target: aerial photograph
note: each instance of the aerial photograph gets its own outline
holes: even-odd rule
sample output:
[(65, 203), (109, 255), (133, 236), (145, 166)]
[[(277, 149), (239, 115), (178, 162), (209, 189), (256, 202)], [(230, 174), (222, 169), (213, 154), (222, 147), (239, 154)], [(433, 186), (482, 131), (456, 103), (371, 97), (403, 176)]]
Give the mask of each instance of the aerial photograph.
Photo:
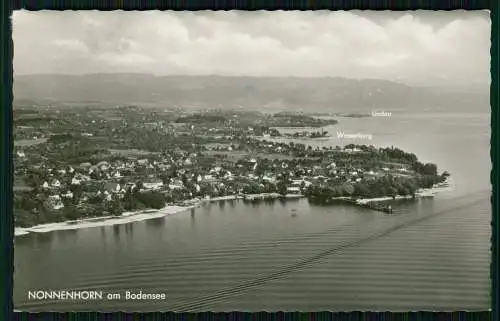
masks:
[(490, 11), (34, 11), (18, 10), (12, 16), (14, 52), (13, 151), (14, 173), (14, 310), (19, 311), (176, 311), (180, 312), (223, 311), (482, 311), (490, 309), (491, 170), (490, 147)]

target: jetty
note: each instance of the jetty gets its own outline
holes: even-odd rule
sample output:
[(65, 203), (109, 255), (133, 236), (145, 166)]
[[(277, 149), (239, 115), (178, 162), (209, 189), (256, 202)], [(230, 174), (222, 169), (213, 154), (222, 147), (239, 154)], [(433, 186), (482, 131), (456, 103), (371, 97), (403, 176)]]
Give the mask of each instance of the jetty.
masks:
[(374, 202), (368, 202), (366, 203), (357, 203), (359, 206), (373, 210), (380, 211), (385, 213), (392, 214), (393, 212), (392, 206), (390, 205), (378, 204), (380, 203)]

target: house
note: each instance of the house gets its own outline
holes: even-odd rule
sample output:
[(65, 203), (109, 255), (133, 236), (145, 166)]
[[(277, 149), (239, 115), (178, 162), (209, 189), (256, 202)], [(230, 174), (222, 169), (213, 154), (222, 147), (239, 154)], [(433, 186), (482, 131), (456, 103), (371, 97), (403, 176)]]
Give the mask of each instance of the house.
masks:
[(105, 200), (110, 201), (112, 200), (112, 195), (107, 191), (105, 191), (104, 194)]
[(251, 173), (250, 172), (247, 176), (248, 178), (252, 180), (256, 180), (257, 178), (257, 176)]
[(217, 166), (210, 170), (210, 173), (219, 173), (222, 169), (221, 167)]
[(216, 179), (212, 176), (214, 175), (204, 175), (203, 180), (209, 182), (211, 182), (215, 180)]
[(21, 151), (18, 151), (17, 154), (18, 157), (23, 158), (25, 157), (25, 153)]
[(333, 162), (331, 163), (326, 167), (329, 168), (335, 169), (336, 168), (336, 164), (337, 163)]
[(74, 185), (80, 185), (81, 181), (82, 180), (79, 180), (76, 176), (72, 178), (71, 184)]
[(88, 162), (84, 162), (83, 164), (82, 162), (79, 166), (82, 168), (89, 168), (93, 165), (92, 164)]
[(148, 164), (149, 160), (148, 162), (148, 159), (141, 159), (137, 161), (138, 164), (143, 166)]
[(51, 183), (51, 187), (58, 188), (61, 186), (61, 182), (60, 184), (59, 180), (55, 179), (57, 180), (55, 180)]
[(103, 171), (107, 171), (109, 168), (109, 163), (105, 161), (102, 161), (97, 164), (96, 163), (96, 167), (100, 168)]
[(47, 189), (49, 188), (49, 183), (48, 185), (47, 181), (45, 181), (42, 186), (42, 188)]
[(67, 191), (66, 193), (61, 195), (61, 197), (68, 198), (73, 198), (73, 193), (71, 191)]
[(58, 195), (50, 195), (48, 198), (48, 204), (52, 209), (56, 210), (64, 208), (64, 204), (63, 204), (60, 196)]
[(170, 185), (169, 183), (169, 188), (172, 190), (178, 190), (183, 189), (184, 185), (183, 187), (183, 184), (175, 183), (171, 183)]
[(121, 188), (120, 184), (112, 182), (109, 182), (104, 185), (104, 187), (105, 191), (109, 193), (118, 193), (121, 189)]
[(268, 182), (272, 183), (276, 181), (276, 179), (272, 177), (264, 175), (262, 178), (262, 180)]
[(129, 182), (128, 184), (127, 182), (124, 188), (125, 190), (131, 188), (129, 189), (133, 189), (132, 190), (136, 188), (136, 184), (134, 183)]
[(172, 179), (170, 185), (169, 183), (169, 188), (173, 190), (179, 189), (183, 189), (184, 187), (184, 185), (182, 181), (177, 179)]
[(292, 180), (292, 186), (297, 187), (301, 187), (303, 183), (305, 187), (307, 187), (311, 185), (312, 183), (308, 181), (301, 179), (303, 180)]
[(157, 190), (161, 188), (164, 185), (162, 181), (158, 181), (156, 182), (145, 182), (143, 183), (144, 189), (149, 190)]
[(291, 186), (287, 188), (287, 192), (293, 194), (299, 194), (301, 192), (300, 187), (296, 186)]

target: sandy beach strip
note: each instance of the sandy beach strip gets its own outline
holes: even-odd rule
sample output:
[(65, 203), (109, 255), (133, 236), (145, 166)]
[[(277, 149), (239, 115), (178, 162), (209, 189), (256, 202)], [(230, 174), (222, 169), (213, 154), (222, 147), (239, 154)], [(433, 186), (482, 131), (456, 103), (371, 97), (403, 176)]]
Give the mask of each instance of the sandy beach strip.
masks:
[(42, 224), (27, 228), (15, 227), (15, 236), (25, 235), (31, 233), (43, 233), (61, 230), (71, 230), (94, 227), (118, 225), (155, 218), (158, 218), (186, 211), (195, 206), (167, 206), (159, 210), (147, 210), (136, 212), (126, 212), (119, 216), (109, 216), (84, 219), (73, 221), (68, 221), (53, 223)]

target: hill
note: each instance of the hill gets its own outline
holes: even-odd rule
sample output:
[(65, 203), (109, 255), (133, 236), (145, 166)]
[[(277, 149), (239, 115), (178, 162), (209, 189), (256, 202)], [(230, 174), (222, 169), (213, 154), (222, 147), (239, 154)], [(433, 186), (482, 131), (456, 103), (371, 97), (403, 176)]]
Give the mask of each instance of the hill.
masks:
[(165, 108), (241, 108), (265, 111), (279, 111), (286, 110), (324, 112), (369, 112), (373, 109), (396, 111), (426, 107), (435, 110), (451, 108), (468, 111), (472, 108), (489, 108), (489, 96), (488, 91), (445, 90), (438, 88), (411, 87), (404, 84), (382, 80), (370, 79), (361, 80), (340, 78), (270, 78), (207, 76), (167, 76), (161, 77), (145, 74), (90, 74), (81, 76), (69, 75), (15, 75), (14, 86), (15, 102), (28, 101), (45, 101), (112, 104), (143, 104)]

